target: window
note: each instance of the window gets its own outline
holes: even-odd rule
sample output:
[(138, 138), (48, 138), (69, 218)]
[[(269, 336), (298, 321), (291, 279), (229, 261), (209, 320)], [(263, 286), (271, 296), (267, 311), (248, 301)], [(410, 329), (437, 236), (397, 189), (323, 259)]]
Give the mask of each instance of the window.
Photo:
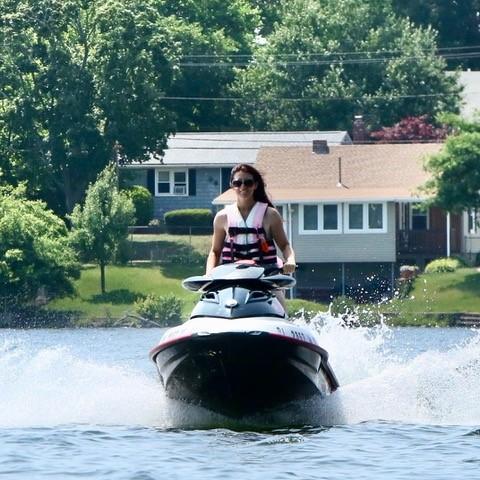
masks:
[(471, 234), (475, 234), (480, 233), (480, 213), (477, 209), (473, 208), (474, 209), (469, 209), (467, 213), (468, 219), (468, 233)]
[(301, 234), (328, 234), (341, 233), (341, 221), (340, 217), (341, 211), (339, 204), (313, 204), (309, 205), (300, 205), (300, 222), (299, 229)]
[(167, 195), (184, 196), (188, 194), (188, 179), (187, 170), (156, 170), (156, 195)]
[(327, 205), (323, 205), (323, 230), (329, 231), (334, 231), (338, 230), (338, 205), (334, 204), (330, 205), (325, 204)]
[(368, 229), (383, 229), (383, 207), (381, 203), (368, 203)]
[(424, 231), (429, 229), (428, 210), (420, 208), (416, 206), (412, 206), (411, 211), (411, 230), (420, 231)]
[(387, 212), (386, 203), (373, 203), (355, 203), (347, 204), (346, 212), (347, 216), (345, 224), (345, 229), (346, 233), (385, 233), (387, 226), (387, 220), (386, 216)]
[(363, 204), (350, 204), (348, 207), (348, 226), (349, 230), (363, 230)]

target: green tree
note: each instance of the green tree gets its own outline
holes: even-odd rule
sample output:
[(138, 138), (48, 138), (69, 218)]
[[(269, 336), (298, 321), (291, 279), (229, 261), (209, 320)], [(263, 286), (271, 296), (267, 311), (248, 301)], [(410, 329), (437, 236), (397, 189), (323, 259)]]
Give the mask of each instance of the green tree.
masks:
[(446, 50), (443, 52), (450, 55), (448, 62), (451, 67), (458, 67), (478, 69), (480, 65), (478, 57), (478, 48), (470, 48), (480, 46), (480, 0), (393, 0), (394, 8), (400, 14), (409, 17), (415, 24), (426, 27), (430, 26), (438, 31), (438, 46), (443, 49), (453, 47), (458, 50)]
[(151, 220), (152, 220), (154, 211), (154, 205), (153, 196), (147, 188), (139, 185), (134, 185), (125, 190), (128, 197), (132, 200), (135, 210), (136, 225), (143, 226), (148, 225)]
[[(254, 45), (255, 32), (261, 23), (260, 16), (256, 7), (251, 5), (248, 0), (231, 0), (227, 2), (220, 0), (165, 0), (159, 3), (162, 14), (170, 18), (182, 19), (189, 25), (179, 37), (178, 70), (172, 83), (166, 90), (166, 95), (172, 99), (167, 102), (169, 106), (177, 115), (176, 125), (178, 131), (185, 131), (230, 129), (238, 127), (239, 123), (231, 112), (231, 103), (215, 100), (205, 102), (202, 98), (222, 98), (228, 96), (230, 86), (236, 78), (234, 66), (238, 61), (243, 62), (251, 56)], [(186, 97), (194, 97), (194, 100), (182, 100)]]
[(284, 15), (265, 45), (258, 48), (253, 62), (244, 71), (240, 71), (232, 93), (243, 99), (236, 104), (236, 114), (252, 129), (344, 129), (349, 127), (355, 113), (364, 113), (372, 125), (391, 125), (402, 118), (427, 114), (433, 116), (442, 111), (458, 111), (459, 89), (454, 75), (446, 75), (445, 61), (436, 56), (435, 34), (430, 30), (420, 28), (394, 14), (389, 1), (375, 0), (360, 2), (353, 0), (291, 0), (284, 4)]
[(178, 64), (183, 48), (190, 49), (199, 42), (206, 48), (208, 43), (194, 28), (181, 19), (163, 15), (160, 10), (161, 2), (152, 0), (0, 0), (0, 91), (0, 167), (3, 172), (3, 181), (10, 183), (27, 182), (29, 195), (43, 198), (59, 213), (69, 212), (82, 197), (87, 186), (111, 159), (118, 157), (122, 162), (148, 158), (151, 152), (161, 152), (169, 133), (175, 130), (178, 113), (165, 99), (166, 94), (172, 94), (172, 85), (181, 81)]
[(443, 120), (448, 122), (456, 128), (456, 132), (448, 137), (444, 147), (441, 152), (430, 157), (426, 163), (426, 169), (431, 173), (431, 179), (427, 182), (425, 189), (432, 197), (432, 203), (441, 207), (448, 211), (461, 211), (468, 208), (480, 208), (480, 167), (479, 163), (480, 153), (480, 122), (470, 122), (454, 117), (444, 117)]
[(99, 175), (96, 182), (88, 187), (84, 204), (75, 206), (70, 218), (72, 225), (72, 240), (86, 260), (93, 260), (99, 264), (101, 276), (101, 292), (105, 293), (105, 266), (112, 261), (116, 250), (128, 234), (128, 226), (134, 223), (134, 206), (132, 201), (125, 192), (118, 192), (118, 182), (115, 165), (110, 163)]
[(13, 297), (22, 302), (26, 302), (34, 299), (40, 286), (46, 288), (49, 297), (59, 296), (73, 292), (73, 279), (79, 277), (79, 265), (74, 251), (69, 244), (67, 229), (63, 221), (47, 208), (44, 202), (27, 200), (24, 188), (2, 187), (0, 191), (0, 296)]

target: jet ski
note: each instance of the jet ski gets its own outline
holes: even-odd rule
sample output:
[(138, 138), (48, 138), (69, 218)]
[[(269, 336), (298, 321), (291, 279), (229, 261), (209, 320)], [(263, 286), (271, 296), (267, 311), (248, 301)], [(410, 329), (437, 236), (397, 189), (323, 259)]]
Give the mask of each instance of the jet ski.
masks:
[(232, 418), (237, 418), (271, 410), (291, 402), (317, 397), (325, 397), (337, 389), (339, 385), (328, 359), (328, 353), (319, 344), (316, 334), (307, 327), (291, 323), (275, 294), (275, 290), (292, 288), (295, 284), (295, 278), (261, 266), (240, 263), (220, 265), (212, 270), (209, 275), (191, 277), (184, 280), (183, 287), (202, 294), (189, 319), (184, 324), (166, 330), (157, 346), (151, 350), (150, 357), (156, 364), (161, 381), (168, 397), (197, 405)]

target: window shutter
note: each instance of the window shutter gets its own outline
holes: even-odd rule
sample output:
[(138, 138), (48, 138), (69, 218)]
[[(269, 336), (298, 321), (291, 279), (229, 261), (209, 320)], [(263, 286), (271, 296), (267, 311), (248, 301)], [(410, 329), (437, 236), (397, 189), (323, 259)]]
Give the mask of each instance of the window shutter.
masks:
[(147, 169), (147, 188), (152, 195), (153, 196), (155, 196), (155, 170), (153, 169)]
[(230, 181), (231, 169), (229, 168), (222, 168), (221, 171), (221, 177), (222, 181), (221, 186), (221, 194), (230, 188)]
[(196, 169), (189, 169), (188, 176), (189, 174), (189, 196), (195, 196), (196, 194)]

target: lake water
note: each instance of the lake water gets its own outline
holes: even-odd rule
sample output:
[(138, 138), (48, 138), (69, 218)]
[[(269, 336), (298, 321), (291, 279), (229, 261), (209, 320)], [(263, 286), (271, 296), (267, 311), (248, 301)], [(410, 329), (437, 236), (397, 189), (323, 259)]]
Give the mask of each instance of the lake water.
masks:
[(172, 402), (164, 397), (154, 366), (148, 358), (148, 352), (161, 336), (161, 329), (14, 330), (0, 330), (0, 479), (7, 479), (202, 479), (410, 479), (416, 476), (422, 479), (480, 478), (480, 332), (468, 329), (380, 328), (346, 330), (333, 319), (325, 317), (315, 327), (320, 331), (323, 346), (330, 352), (330, 361), (342, 386), (327, 402), (295, 405), (273, 414), (231, 422), (204, 410)]

